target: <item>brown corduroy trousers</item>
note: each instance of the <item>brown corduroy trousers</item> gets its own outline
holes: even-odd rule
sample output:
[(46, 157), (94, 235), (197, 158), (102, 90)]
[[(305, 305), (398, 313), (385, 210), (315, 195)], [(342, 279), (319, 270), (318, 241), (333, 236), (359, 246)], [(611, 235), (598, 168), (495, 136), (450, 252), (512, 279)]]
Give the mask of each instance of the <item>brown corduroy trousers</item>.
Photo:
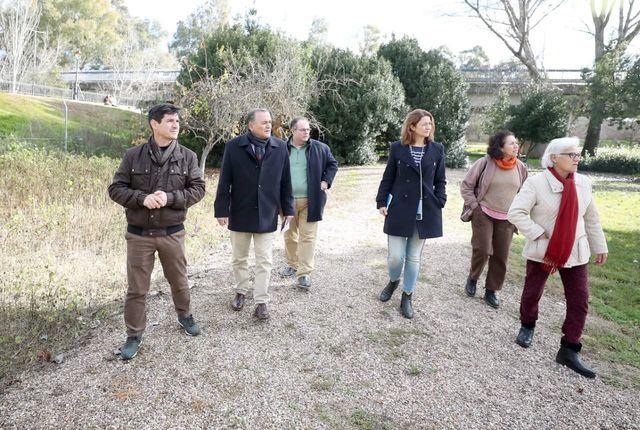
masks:
[(471, 219), (472, 229), (472, 253), (469, 277), (474, 280), (478, 280), (482, 273), (487, 262), (489, 263), (485, 286), (486, 290), (497, 291), (501, 289), (505, 280), (509, 251), (514, 231), (514, 226), (506, 220), (496, 220), (486, 215), (479, 206), (474, 211)]
[(146, 298), (150, 288), (151, 274), (154, 266), (156, 250), (162, 265), (164, 275), (170, 285), (175, 309), (179, 317), (185, 317), (190, 315), (190, 292), (188, 287), (187, 270), (187, 263), (185, 253), (185, 230), (165, 236), (141, 236), (126, 232), (127, 248), (127, 268), (128, 288), (125, 300), (124, 311), (124, 317), (128, 336), (140, 335), (145, 330), (147, 313)]

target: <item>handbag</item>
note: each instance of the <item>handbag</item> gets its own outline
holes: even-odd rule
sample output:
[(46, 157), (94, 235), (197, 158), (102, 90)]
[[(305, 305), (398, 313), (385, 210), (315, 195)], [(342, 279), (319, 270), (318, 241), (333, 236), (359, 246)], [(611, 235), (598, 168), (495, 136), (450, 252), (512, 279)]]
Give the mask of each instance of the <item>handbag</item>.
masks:
[[(460, 217), (461, 221), (466, 222), (472, 221), (471, 220), (473, 212), (473, 208), (465, 203), (463, 203), (463, 206), (462, 211)], [(484, 172), (485, 168), (486, 169), (487, 164), (486, 161), (484, 166), (478, 177), (474, 188), (477, 189), (480, 178)], [(480, 200), (483, 196), (477, 196)]]

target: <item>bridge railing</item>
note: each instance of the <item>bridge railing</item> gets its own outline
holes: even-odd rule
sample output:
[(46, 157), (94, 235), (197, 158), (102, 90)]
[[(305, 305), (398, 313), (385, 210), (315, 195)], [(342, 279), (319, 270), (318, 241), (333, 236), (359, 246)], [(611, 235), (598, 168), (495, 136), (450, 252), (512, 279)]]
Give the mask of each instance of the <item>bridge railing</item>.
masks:
[[(485, 83), (500, 84), (512, 84), (521, 85), (529, 83), (531, 79), (528, 73), (525, 69), (462, 69), (461, 71), (468, 83), (473, 84), (481, 84)], [(584, 85), (586, 83), (582, 77), (583, 69), (549, 69), (542, 71), (547, 77), (552, 84), (567, 84)]]
[[(53, 87), (28, 83), (18, 83), (16, 87), (15, 93), (25, 95), (60, 98), (71, 100), (73, 97), (73, 90), (68, 88)], [(97, 93), (79, 90), (77, 100), (96, 103), (102, 103), (106, 94), (104, 93)], [(118, 106), (137, 107), (140, 100), (132, 98), (120, 98), (116, 101)], [(13, 93), (12, 82), (0, 81), (0, 92)]]
[[(83, 83), (95, 83), (117, 81), (140, 82), (173, 83), (177, 80), (180, 70), (127, 70), (123, 71), (103, 70), (78, 71), (78, 80)], [(60, 72), (60, 75), (65, 83), (74, 83), (76, 78), (75, 71)]]

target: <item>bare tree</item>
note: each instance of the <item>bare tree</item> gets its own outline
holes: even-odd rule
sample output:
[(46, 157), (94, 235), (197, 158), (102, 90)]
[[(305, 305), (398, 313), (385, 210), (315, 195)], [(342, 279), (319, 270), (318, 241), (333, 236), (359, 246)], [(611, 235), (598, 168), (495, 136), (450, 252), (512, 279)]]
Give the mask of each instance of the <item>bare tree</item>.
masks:
[(5, 75), (11, 82), (11, 91), (15, 93), (23, 79), (33, 68), (35, 32), (38, 26), (40, 17), (40, 8), (35, 0), (15, 0), (6, 4), (0, 2), (0, 50), (5, 50), (5, 55), (2, 61), (2, 69)]
[(527, 69), (532, 79), (537, 80), (543, 80), (543, 73), (538, 65), (535, 54), (531, 46), (530, 39), (531, 32), (553, 11), (559, 7), (566, 0), (463, 0), (464, 2), (492, 33), (500, 39), (507, 48)]
[[(598, 8), (595, 0), (590, 0), (590, 8), (594, 26), (591, 32), (594, 37), (596, 79), (598, 79), (598, 64), (603, 61), (606, 55), (610, 56), (609, 60), (614, 62), (623, 57), (629, 44), (640, 32), (640, 11), (635, 0), (602, 0)], [(589, 123), (582, 153), (594, 156), (599, 145), (601, 126), (606, 114), (606, 100), (599, 94), (597, 86), (591, 85), (591, 105)], [(607, 28), (616, 10), (617, 4), (617, 27), (613, 32), (610, 40), (606, 41)]]
[(162, 83), (157, 82), (155, 75), (156, 70), (167, 66), (169, 54), (164, 53), (151, 49), (140, 49), (134, 41), (139, 37), (134, 31), (130, 31), (126, 38), (129, 42), (118, 46), (114, 46), (103, 60), (111, 76), (110, 80), (100, 85), (100, 90), (117, 98), (125, 97), (138, 100), (153, 100), (160, 90)]
[(248, 110), (258, 107), (265, 107), (272, 112), (274, 123), (274, 134), (284, 138), (286, 121), (294, 116), (305, 114), (309, 116), (308, 107), (310, 99), (316, 95), (317, 89), (315, 78), (306, 66), (297, 45), (281, 43), (271, 61), (264, 62), (240, 60), (230, 54), (225, 61), (226, 72), (218, 78), (213, 78), (207, 75), (196, 82), (179, 97), (179, 103), (185, 108), (183, 118), (186, 128), (194, 133), (205, 142), (200, 161), (203, 170), (208, 155), (216, 144), (223, 142), (240, 133), (244, 130), (243, 118)]

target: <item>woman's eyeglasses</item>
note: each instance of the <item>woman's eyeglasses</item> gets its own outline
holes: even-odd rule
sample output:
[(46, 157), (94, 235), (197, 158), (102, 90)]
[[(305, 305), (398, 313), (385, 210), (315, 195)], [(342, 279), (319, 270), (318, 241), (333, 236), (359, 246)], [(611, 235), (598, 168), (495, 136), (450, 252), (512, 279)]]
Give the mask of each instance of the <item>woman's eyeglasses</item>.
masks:
[(573, 153), (560, 153), (557, 155), (565, 155), (569, 157), (574, 161), (580, 161), (582, 157), (580, 153), (575, 153), (571, 152)]

